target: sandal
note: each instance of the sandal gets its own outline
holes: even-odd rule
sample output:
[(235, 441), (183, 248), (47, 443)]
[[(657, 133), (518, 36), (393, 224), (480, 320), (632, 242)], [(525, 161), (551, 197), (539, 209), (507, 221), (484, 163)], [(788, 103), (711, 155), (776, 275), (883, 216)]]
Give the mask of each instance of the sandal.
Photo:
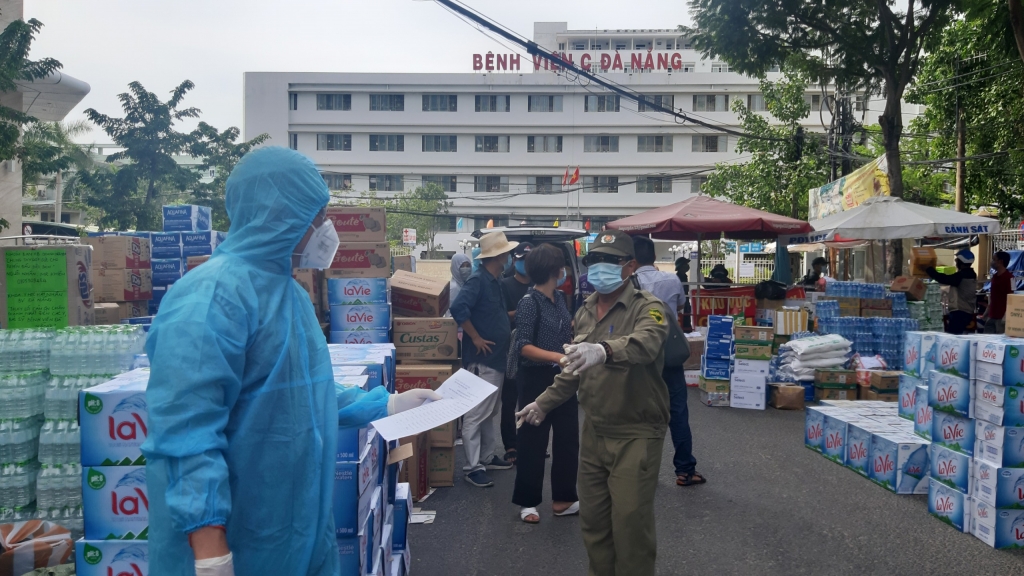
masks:
[(524, 522), (528, 524), (538, 524), (540, 521), (539, 513), (535, 507), (530, 507), (526, 508), (522, 508), (520, 512), (520, 519)]
[(680, 486), (689, 486), (703, 484), (707, 481), (703, 475), (696, 471), (690, 473), (677, 475), (676, 483)]
[(554, 515), (558, 517), (570, 516), (579, 514), (579, 501), (576, 501), (567, 508), (560, 512), (553, 510)]
[(515, 464), (517, 457), (517, 450), (513, 448), (506, 451), (504, 455), (503, 460)]

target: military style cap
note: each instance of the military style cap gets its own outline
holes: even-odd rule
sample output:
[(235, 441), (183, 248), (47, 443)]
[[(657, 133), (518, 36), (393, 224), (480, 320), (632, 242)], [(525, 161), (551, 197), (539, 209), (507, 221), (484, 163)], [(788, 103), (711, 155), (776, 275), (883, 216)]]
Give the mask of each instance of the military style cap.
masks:
[(610, 230), (598, 233), (596, 240), (590, 246), (588, 253), (605, 253), (617, 256), (633, 258), (635, 254), (632, 238), (624, 232), (617, 230)]

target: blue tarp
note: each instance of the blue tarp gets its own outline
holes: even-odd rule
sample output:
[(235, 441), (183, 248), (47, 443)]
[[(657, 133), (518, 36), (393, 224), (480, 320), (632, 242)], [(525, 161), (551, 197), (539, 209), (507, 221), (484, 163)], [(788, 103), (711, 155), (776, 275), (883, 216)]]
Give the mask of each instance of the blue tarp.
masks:
[[(1010, 250), (1006, 251), (1010, 256), (1010, 262), (1008, 269), (1014, 276), (1013, 291), (1024, 290), (1024, 250)], [(990, 290), (990, 282), (986, 282), (981, 290), (987, 292)], [(989, 272), (994, 276), (995, 270), (993, 269)]]

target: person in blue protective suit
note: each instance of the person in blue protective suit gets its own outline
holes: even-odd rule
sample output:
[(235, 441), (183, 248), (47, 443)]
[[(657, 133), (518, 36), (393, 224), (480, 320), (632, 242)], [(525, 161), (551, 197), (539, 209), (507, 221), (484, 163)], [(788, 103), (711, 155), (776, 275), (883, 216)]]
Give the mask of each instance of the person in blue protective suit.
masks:
[(383, 388), (336, 393), (329, 353), (308, 294), (291, 278), (292, 267), (327, 268), (338, 246), (337, 234), (325, 211), (330, 193), (313, 163), (296, 151), (269, 146), (249, 153), (238, 164), (227, 181), (226, 208), (232, 224), (227, 238), (208, 261), (171, 286), (153, 323), (146, 346), (152, 367), (147, 393), (149, 435), (142, 448), (145, 457), (150, 510), (149, 545), (151, 574), (163, 576), (335, 575), (339, 569), (332, 511), (333, 477), (338, 426), (360, 425), (440, 397), (435, 393), (391, 395)]

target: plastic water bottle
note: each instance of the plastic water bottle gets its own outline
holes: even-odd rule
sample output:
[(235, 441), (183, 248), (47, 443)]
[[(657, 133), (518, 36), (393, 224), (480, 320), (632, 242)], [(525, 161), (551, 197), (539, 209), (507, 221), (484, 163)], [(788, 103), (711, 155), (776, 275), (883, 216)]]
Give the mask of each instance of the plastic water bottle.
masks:
[(63, 472), (59, 466), (55, 465), (44, 464), (41, 469), (37, 478), (36, 496), (37, 508), (41, 512), (53, 509), (63, 508), (64, 483)]
[(68, 447), (66, 453), (68, 463), (77, 463), (81, 461), (80, 452), (80, 429), (79, 424), (75, 421), (70, 421), (68, 424), (68, 428), (66, 433), (67, 445)]
[(57, 420), (47, 420), (44, 424), (40, 432), (39, 438), (38, 459), (40, 463), (48, 465), (54, 465), (58, 463), (55, 429)]
[(63, 480), (63, 499), (65, 507), (74, 508), (82, 506), (82, 468), (80, 464), (75, 463), (63, 466), (64, 473)]

